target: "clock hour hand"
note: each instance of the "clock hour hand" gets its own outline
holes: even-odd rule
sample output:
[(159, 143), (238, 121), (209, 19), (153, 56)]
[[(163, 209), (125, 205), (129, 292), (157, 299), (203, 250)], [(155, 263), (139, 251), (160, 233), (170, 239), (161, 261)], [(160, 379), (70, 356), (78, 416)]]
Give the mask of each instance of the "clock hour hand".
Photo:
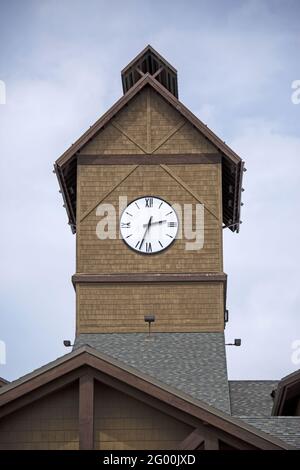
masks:
[[(167, 220), (161, 220), (159, 221), (151, 222), (151, 225), (160, 224), (165, 223), (163, 222), (167, 222)], [(142, 225), (145, 227), (148, 225), (146, 224)]]
[(141, 249), (145, 239), (147, 233), (151, 225), (152, 217), (152, 215), (149, 219), (148, 223), (143, 225), (146, 226), (146, 229), (142, 240), (139, 246), (139, 249)]

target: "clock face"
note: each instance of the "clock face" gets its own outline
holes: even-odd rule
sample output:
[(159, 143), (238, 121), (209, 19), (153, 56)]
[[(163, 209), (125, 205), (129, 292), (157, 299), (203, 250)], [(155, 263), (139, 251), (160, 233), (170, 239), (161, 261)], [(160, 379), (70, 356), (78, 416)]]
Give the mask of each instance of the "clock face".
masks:
[(176, 213), (170, 204), (160, 198), (152, 196), (145, 196), (131, 202), (123, 212), (120, 219), (120, 232), (123, 239), (127, 245), (138, 252), (145, 254), (154, 254), (164, 250), (174, 242), (178, 231), (178, 218)]

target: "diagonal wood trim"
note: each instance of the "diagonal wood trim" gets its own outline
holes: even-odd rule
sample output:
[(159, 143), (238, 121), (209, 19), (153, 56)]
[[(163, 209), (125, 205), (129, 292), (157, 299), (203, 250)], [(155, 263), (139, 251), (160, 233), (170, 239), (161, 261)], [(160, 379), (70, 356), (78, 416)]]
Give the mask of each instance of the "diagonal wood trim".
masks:
[(177, 410), (197, 419), (202, 423), (208, 423), (210, 427), (215, 428), (233, 436), (246, 444), (254, 446), (260, 449), (289, 449), (293, 447), (278, 439), (254, 428), (236, 418), (230, 416), (191, 397), (171, 388), (167, 385), (157, 381), (153, 378), (119, 362), (87, 346), (85, 346), (55, 361), (51, 364), (42, 368), (25, 377), (23, 381), (19, 381), (14, 385), (8, 385), (0, 395), (0, 406), (3, 406), (24, 395), (31, 392), (39, 386), (44, 385), (61, 377), (64, 373), (88, 366), (106, 375), (114, 378), (126, 385), (142, 392), (149, 396), (169, 405)]
[(62, 166), (71, 158), (104, 126), (111, 120), (114, 115), (119, 111), (140, 91), (148, 84), (163, 97), (176, 109), (214, 144), (221, 152), (225, 154), (229, 161), (237, 164), (241, 161), (240, 157), (219, 138), (201, 121), (190, 111), (173, 95), (148, 73), (147, 73), (122, 97), (99, 119), (95, 122), (93, 126), (89, 129), (70, 147), (57, 159), (56, 163), (61, 166)]
[(116, 121), (112, 120), (111, 123), (111, 125), (117, 129), (120, 132), (128, 139), (137, 147), (145, 153), (147, 153), (147, 149), (145, 148), (129, 135)]
[(202, 199), (199, 195), (199, 194), (192, 190), (180, 177), (175, 174), (175, 172), (170, 169), (167, 165), (161, 164), (160, 166), (179, 184), (197, 200), (202, 204), (203, 204), (205, 209), (217, 220), (222, 224), (222, 221), (220, 221), (219, 217), (214, 213)]
[(91, 207), (84, 213), (80, 219), (80, 222), (82, 222), (92, 211), (96, 209), (99, 204), (105, 199), (121, 184), (137, 169), (139, 165), (135, 165), (134, 168), (130, 169), (130, 171), (117, 183), (108, 191), (104, 194), (98, 202)]
[(138, 72), (140, 76), (144, 76), (146, 74), (143, 72), (142, 71), (139, 67), (137, 67), (135, 68), (137, 72)]
[(147, 123), (147, 153), (150, 153), (151, 149), (151, 100), (150, 89), (148, 86), (147, 93), (147, 112), (146, 110), (147, 116), (146, 115), (147, 119), (146, 121)]
[(163, 71), (163, 67), (161, 67), (151, 76), (154, 78), (155, 78)]
[(142, 165), (157, 165), (164, 164), (168, 165), (197, 164), (216, 164), (221, 163), (222, 157), (220, 153), (199, 153), (197, 154), (139, 154), (117, 155), (100, 155), (78, 154), (77, 159), (77, 163), (80, 165), (131, 165), (135, 164)]
[(73, 284), (82, 283), (153, 283), (157, 282), (161, 283), (180, 282), (221, 282), (225, 283), (227, 279), (227, 275), (224, 273), (172, 273), (138, 273), (104, 274), (89, 274), (77, 273), (72, 276), (72, 280)]
[(79, 384), (79, 446), (80, 450), (92, 450), (94, 447), (94, 380), (93, 376), (89, 374), (86, 374), (80, 377)]
[(202, 432), (201, 432), (199, 428), (197, 428), (191, 432), (178, 446), (178, 450), (194, 450), (198, 448), (204, 441), (204, 437)]
[(70, 147), (57, 159), (56, 163), (60, 166), (62, 166), (66, 164), (70, 158), (82, 148), (89, 140), (93, 138), (96, 133), (103, 127), (132, 99), (148, 82), (149, 78), (149, 74), (148, 73), (141, 77), (141, 79), (123, 96), (106, 112)]
[(242, 159), (206, 125), (198, 118), (182, 103), (170, 92), (165, 88), (156, 80), (150, 75), (146, 74), (149, 84), (161, 95), (177, 110), (209, 140), (212, 143), (231, 160), (234, 164), (238, 164)]
[(186, 122), (185, 120), (181, 120), (177, 125), (173, 127), (169, 133), (161, 139), (159, 143), (151, 150), (151, 154), (152, 154), (157, 150), (166, 142), (179, 130), (186, 124)]
[(177, 70), (163, 57), (149, 44), (138, 54), (138, 55), (131, 60), (129, 64), (124, 67), (121, 71), (121, 74), (123, 74), (131, 68), (134, 64), (140, 60), (147, 51), (151, 51), (154, 55), (156, 55), (159, 60), (163, 63), (171, 70), (175, 73), (177, 73)]

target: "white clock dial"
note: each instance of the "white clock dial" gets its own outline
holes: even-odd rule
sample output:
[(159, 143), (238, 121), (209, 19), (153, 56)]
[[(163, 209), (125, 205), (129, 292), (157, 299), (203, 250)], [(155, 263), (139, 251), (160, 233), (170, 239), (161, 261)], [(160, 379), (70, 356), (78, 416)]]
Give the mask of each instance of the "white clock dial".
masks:
[(164, 250), (173, 243), (177, 235), (179, 222), (176, 212), (170, 204), (160, 198), (152, 196), (145, 196), (132, 201), (123, 212), (120, 219), (120, 232), (123, 239), (127, 245), (136, 251), (145, 254), (154, 254)]

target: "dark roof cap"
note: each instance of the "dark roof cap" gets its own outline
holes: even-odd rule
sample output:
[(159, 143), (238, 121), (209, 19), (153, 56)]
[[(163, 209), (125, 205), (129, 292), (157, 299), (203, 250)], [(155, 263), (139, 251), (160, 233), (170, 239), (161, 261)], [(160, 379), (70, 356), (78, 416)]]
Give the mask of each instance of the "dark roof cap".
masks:
[(152, 46), (148, 45), (145, 49), (134, 58), (121, 72), (123, 90), (124, 94), (139, 81), (141, 77), (148, 73), (177, 98), (178, 98), (178, 91), (177, 70), (158, 53)]

